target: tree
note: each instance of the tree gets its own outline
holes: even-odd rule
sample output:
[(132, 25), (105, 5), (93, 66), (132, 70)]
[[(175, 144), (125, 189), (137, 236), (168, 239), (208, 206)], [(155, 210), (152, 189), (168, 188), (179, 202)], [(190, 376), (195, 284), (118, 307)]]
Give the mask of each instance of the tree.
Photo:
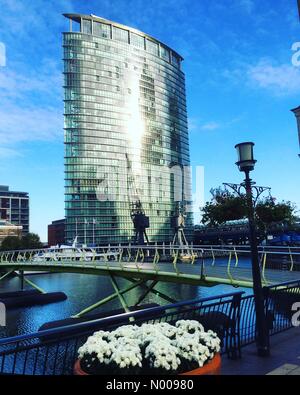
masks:
[(206, 203), (205, 207), (202, 209), (203, 215), (202, 219), (202, 223), (207, 225), (214, 226), (220, 225), (228, 221), (233, 220), (237, 220), (242, 219), (247, 217), (247, 204), (245, 196), (236, 196), (227, 191), (222, 190), (221, 188), (211, 190), (213, 197), (211, 201)]
[(6, 251), (12, 250), (16, 250), (21, 249), (21, 240), (19, 237), (13, 236), (7, 236), (7, 237), (3, 239), (1, 246), (1, 250)]
[(37, 234), (33, 233), (28, 233), (22, 237), (21, 242), (22, 249), (38, 249), (43, 247), (43, 245), (40, 240), (40, 238)]
[(266, 235), (272, 225), (281, 224), (281, 225), (291, 227), (295, 225), (296, 219), (294, 213), (296, 208), (295, 205), (288, 201), (288, 202), (283, 201), (276, 204), (274, 198), (267, 198), (258, 202), (255, 208), (255, 212), (258, 225), (264, 232)]
[(5, 251), (6, 250), (12, 250), (33, 249), (38, 249), (43, 247), (43, 244), (42, 244), (38, 235), (33, 233), (29, 233), (20, 238), (19, 238), (15, 236), (7, 236), (2, 242), (1, 246), (1, 250)]
[[(245, 195), (237, 196), (227, 191), (222, 190), (222, 188), (211, 189), (213, 197), (209, 203), (208, 201), (202, 210), (203, 214), (202, 223), (211, 226), (221, 225), (227, 221), (232, 220), (247, 219), (247, 201)], [(257, 201), (255, 208), (255, 215), (258, 226), (265, 234), (269, 230), (270, 226), (276, 224), (280, 224), (288, 226), (292, 226), (295, 222), (296, 218), (294, 214), (296, 207), (290, 202), (283, 201), (279, 203), (275, 203), (275, 199), (271, 197)]]

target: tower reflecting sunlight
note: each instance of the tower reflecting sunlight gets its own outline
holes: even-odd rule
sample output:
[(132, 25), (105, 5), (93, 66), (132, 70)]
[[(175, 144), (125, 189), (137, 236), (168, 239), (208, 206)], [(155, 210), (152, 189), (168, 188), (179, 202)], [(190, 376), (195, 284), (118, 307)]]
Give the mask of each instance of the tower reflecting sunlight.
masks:
[[(128, 178), (134, 177), (135, 193), (139, 196), (146, 214), (150, 219), (150, 227), (147, 231), (150, 241), (170, 242), (173, 237), (172, 219), (176, 211), (177, 200), (183, 199), (189, 205), (191, 201), (191, 179), (189, 171), (185, 171), (184, 181), (179, 184), (173, 166), (187, 169), (190, 163), (185, 90), (185, 78), (181, 68), (182, 56), (157, 40), (137, 30), (94, 16), (75, 14), (64, 14), (70, 20), (70, 31), (63, 34), (64, 62), (65, 170), (66, 241), (72, 241), (77, 234), (79, 242), (102, 244), (131, 242), (134, 230), (130, 214), (130, 201), (133, 195)], [(192, 234), (192, 213), (186, 213), (186, 237)], [(186, 185), (182, 193), (176, 193), (176, 184)], [(133, 175), (128, 174), (128, 160)]]

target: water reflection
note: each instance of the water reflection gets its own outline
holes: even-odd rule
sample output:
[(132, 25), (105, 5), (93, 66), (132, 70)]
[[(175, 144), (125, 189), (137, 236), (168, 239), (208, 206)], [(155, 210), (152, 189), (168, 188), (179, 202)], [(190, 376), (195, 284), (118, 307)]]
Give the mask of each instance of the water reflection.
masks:
[[(108, 277), (91, 275), (58, 273), (52, 274), (42, 274), (30, 276), (31, 280), (44, 289), (48, 291), (62, 291), (67, 294), (68, 300), (57, 303), (53, 303), (48, 305), (14, 309), (7, 312), (7, 326), (4, 328), (0, 328), (0, 337), (11, 336), (37, 331), (41, 325), (47, 322), (67, 318), (79, 312), (88, 306), (92, 304), (114, 292), (113, 288)], [(196, 298), (205, 297), (243, 290), (248, 293), (252, 293), (250, 289), (234, 288), (228, 285), (220, 285), (213, 287), (199, 287), (182, 284), (158, 283), (156, 289), (178, 301)], [(0, 282), (0, 292), (15, 291), (20, 289), (20, 281), (17, 277)], [(143, 289), (135, 289), (125, 296), (128, 305), (133, 305), (142, 293)], [(116, 299), (93, 311), (112, 311), (121, 307), (119, 301)], [(166, 302), (154, 294), (150, 294), (145, 298), (145, 303), (152, 303), (165, 304)], [(130, 282), (119, 278), (118, 283), (121, 288), (126, 287)]]

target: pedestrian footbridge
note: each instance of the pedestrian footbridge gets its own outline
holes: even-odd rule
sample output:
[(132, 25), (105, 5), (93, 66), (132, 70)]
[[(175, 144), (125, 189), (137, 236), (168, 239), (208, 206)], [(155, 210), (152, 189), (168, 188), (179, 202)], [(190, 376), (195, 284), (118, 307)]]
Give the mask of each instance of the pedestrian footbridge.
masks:
[[(0, 279), (4, 278), (12, 271), (22, 271), (31, 272), (40, 271), (77, 273), (99, 275), (110, 275), (129, 279), (162, 281), (194, 285), (211, 286), (218, 284), (227, 284), (244, 287), (252, 287), (252, 279), (251, 256), (248, 248), (239, 246), (191, 246), (189, 249), (165, 245), (161, 246), (109, 246), (98, 248), (71, 248), (67, 253), (52, 249), (0, 252)], [(300, 248), (283, 248), (262, 247), (259, 249), (261, 272), (263, 285), (270, 285), (300, 279)]]
[[(42, 293), (46, 292), (27, 277), (34, 272), (73, 273), (79, 273), (83, 275), (95, 275), (108, 276), (115, 292), (72, 316), (78, 318), (112, 300), (118, 298), (125, 311), (129, 312), (124, 295), (137, 287), (143, 290), (134, 306), (138, 306), (150, 292), (171, 303), (176, 302), (172, 297), (155, 288), (158, 282), (166, 282), (209, 287), (221, 284), (231, 285), (235, 287), (253, 287), (252, 275), (251, 256), (249, 247), (233, 246), (191, 246), (187, 248), (162, 245), (142, 246), (123, 246), (119, 245), (96, 248), (77, 248), (71, 247), (66, 250), (52, 248), (42, 250), (10, 251), (0, 252), (0, 280), (8, 279), (10, 275), (18, 275), (21, 279), (21, 286), (23, 290), (25, 282)], [(259, 251), (262, 285), (267, 286), (300, 280), (300, 248), (280, 248), (260, 247)], [(129, 284), (126, 288), (120, 288), (116, 279), (121, 278), (128, 280)]]

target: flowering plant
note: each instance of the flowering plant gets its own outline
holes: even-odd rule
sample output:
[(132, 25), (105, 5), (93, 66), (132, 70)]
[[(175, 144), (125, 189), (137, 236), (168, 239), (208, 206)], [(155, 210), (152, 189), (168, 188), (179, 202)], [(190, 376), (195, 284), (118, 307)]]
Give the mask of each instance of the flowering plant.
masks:
[(78, 351), (80, 363), (83, 370), (90, 374), (139, 374), (143, 373), (154, 374), (176, 374), (195, 369), (201, 367), (220, 351), (220, 340), (212, 330), (205, 332), (203, 327), (198, 321), (190, 320), (179, 320), (173, 326), (167, 323), (145, 324), (140, 326), (134, 325), (124, 325), (113, 331), (99, 331), (94, 333)]

